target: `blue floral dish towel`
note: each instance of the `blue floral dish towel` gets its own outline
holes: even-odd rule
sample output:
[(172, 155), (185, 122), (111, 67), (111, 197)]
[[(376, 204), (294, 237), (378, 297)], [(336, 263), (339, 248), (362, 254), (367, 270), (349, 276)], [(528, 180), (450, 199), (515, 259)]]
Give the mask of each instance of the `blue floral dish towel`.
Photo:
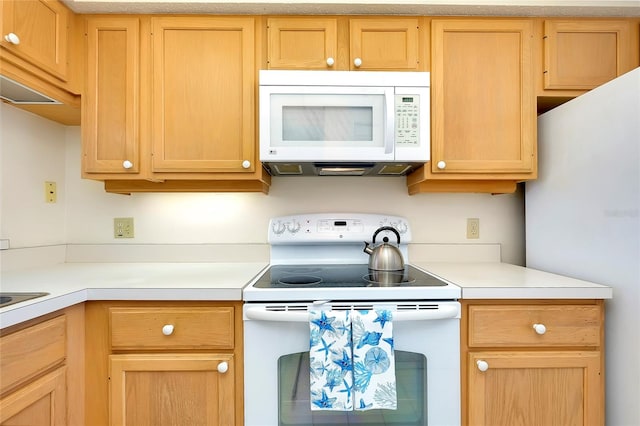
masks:
[(328, 410), (341, 411), (383, 409), (397, 409), (397, 403), (392, 324), (392, 311), (388, 309), (375, 309), (371, 310), (337, 311), (326, 310), (310, 311), (310, 384), (311, 410)]

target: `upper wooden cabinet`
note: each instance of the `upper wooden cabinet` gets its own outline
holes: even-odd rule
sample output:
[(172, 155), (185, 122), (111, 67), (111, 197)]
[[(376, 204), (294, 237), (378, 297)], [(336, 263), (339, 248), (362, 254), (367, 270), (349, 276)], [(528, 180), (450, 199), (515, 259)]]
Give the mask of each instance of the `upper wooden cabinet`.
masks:
[(637, 66), (637, 55), (634, 61), (632, 49), (632, 22), (627, 20), (544, 20), (544, 81), (543, 90), (589, 90), (609, 81)]
[(155, 17), (140, 15), (120, 16), (90, 16), (86, 18), (87, 80), (83, 102), (83, 177), (105, 181), (105, 188), (110, 192), (241, 191), (268, 192), (269, 177), (260, 165), (257, 152), (255, 85), (256, 78), (255, 17)]
[(268, 42), (268, 68), (273, 69), (332, 69), (336, 64), (338, 48), (337, 18), (317, 18), (269, 18), (267, 22)]
[(66, 125), (80, 125), (80, 97), (82, 74), (79, 69), (82, 62), (80, 55), (81, 27), (77, 25), (78, 19), (63, 3), (57, 0), (1, 0), (0, 5), (0, 74), (5, 77), (55, 101), (50, 103), (20, 102), (24, 99), (20, 93), (8, 94), (15, 102), (7, 101), (12, 105)]
[(350, 36), (350, 70), (410, 70), (417, 71), (419, 67), (419, 18), (384, 18), (376, 19), (356, 18), (349, 20)]
[(255, 75), (254, 18), (187, 17), (183, 18), (152, 18), (153, 88), (152, 120), (153, 172), (254, 172), (261, 166), (256, 162), (255, 114)]
[(0, 46), (63, 81), (67, 81), (68, 42), (71, 13), (63, 4), (55, 0), (5, 0), (1, 3), (2, 13), (2, 25)]
[(421, 22), (423, 18), (413, 17), (335, 18), (329, 17), (274, 17), (267, 20), (267, 34), (268, 42), (267, 63), (268, 69), (371, 70), (425, 70), (425, 64), (421, 63), (422, 52), (426, 43), (422, 36)]
[[(408, 177), (409, 193), (436, 190), (440, 187), (485, 192), (512, 192), (515, 188), (515, 181), (536, 178), (536, 113), (532, 64), (533, 22), (529, 20), (443, 20), (432, 21), (431, 80), (432, 118), (431, 161)], [(467, 182), (486, 181), (473, 188)]]
[(139, 142), (140, 72), (140, 19), (136, 17), (96, 17), (87, 19), (87, 43), (88, 47), (86, 85), (83, 95), (83, 117), (82, 134), (83, 142), (82, 169), (85, 176), (89, 173), (112, 173), (137, 174), (140, 170)]

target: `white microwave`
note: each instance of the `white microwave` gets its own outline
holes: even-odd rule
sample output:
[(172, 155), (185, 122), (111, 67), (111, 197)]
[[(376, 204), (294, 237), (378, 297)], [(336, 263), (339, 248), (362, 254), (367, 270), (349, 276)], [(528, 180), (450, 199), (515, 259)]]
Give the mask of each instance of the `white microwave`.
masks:
[(261, 70), (259, 75), (260, 145), (260, 159), (271, 175), (362, 175), (393, 176), (404, 175), (421, 166), (430, 159), (430, 74), (426, 72), (326, 71), (291, 71)]

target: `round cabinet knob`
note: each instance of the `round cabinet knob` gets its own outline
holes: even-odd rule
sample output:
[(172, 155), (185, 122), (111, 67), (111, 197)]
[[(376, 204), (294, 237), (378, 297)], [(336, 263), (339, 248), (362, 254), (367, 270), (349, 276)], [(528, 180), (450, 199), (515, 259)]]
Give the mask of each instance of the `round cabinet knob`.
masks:
[(545, 325), (541, 324), (534, 324), (533, 327), (536, 333), (540, 335), (542, 335), (546, 333), (546, 329)]
[(14, 45), (19, 45), (20, 43), (20, 38), (14, 33), (9, 33), (4, 36), (4, 39), (8, 42)]
[(362, 65), (362, 61), (361, 58), (355, 58), (354, 61), (354, 65), (357, 69), (358, 68)]
[(335, 63), (335, 62), (334, 58), (330, 57), (328, 58), (327, 58), (326, 62), (327, 66), (332, 67)]
[(127, 160), (125, 160), (122, 165), (124, 169), (131, 169), (133, 167), (133, 163), (131, 161)]
[(228, 363), (226, 362), (220, 362), (217, 367), (217, 371), (220, 373), (226, 373), (228, 370)]
[(442, 170), (446, 168), (446, 164), (445, 161), (441, 161), (443, 160), (439, 161), (438, 161), (437, 165), (438, 169)]
[(174, 331), (174, 326), (170, 324), (169, 324), (162, 326), (162, 333), (166, 336), (172, 335)]
[(251, 167), (251, 162), (247, 160), (244, 160), (242, 163), (242, 167), (245, 169), (247, 169)]
[(477, 363), (477, 366), (480, 371), (484, 372), (488, 370), (489, 366), (487, 362), (482, 360), (479, 360), (475, 363)]

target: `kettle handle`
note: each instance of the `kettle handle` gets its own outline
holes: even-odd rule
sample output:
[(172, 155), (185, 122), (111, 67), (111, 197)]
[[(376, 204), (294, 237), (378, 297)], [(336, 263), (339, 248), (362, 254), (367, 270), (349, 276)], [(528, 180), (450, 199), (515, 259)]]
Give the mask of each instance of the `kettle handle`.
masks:
[(398, 231), (393, 227), (389, 226), (385, 226), (378, 228), (373, 235), (372, 239), (372, 243), (375, 243), (376, 237), (381, 231), (392, 231), (397, 237), (397, 244), (400, 244), (400, 235)]

